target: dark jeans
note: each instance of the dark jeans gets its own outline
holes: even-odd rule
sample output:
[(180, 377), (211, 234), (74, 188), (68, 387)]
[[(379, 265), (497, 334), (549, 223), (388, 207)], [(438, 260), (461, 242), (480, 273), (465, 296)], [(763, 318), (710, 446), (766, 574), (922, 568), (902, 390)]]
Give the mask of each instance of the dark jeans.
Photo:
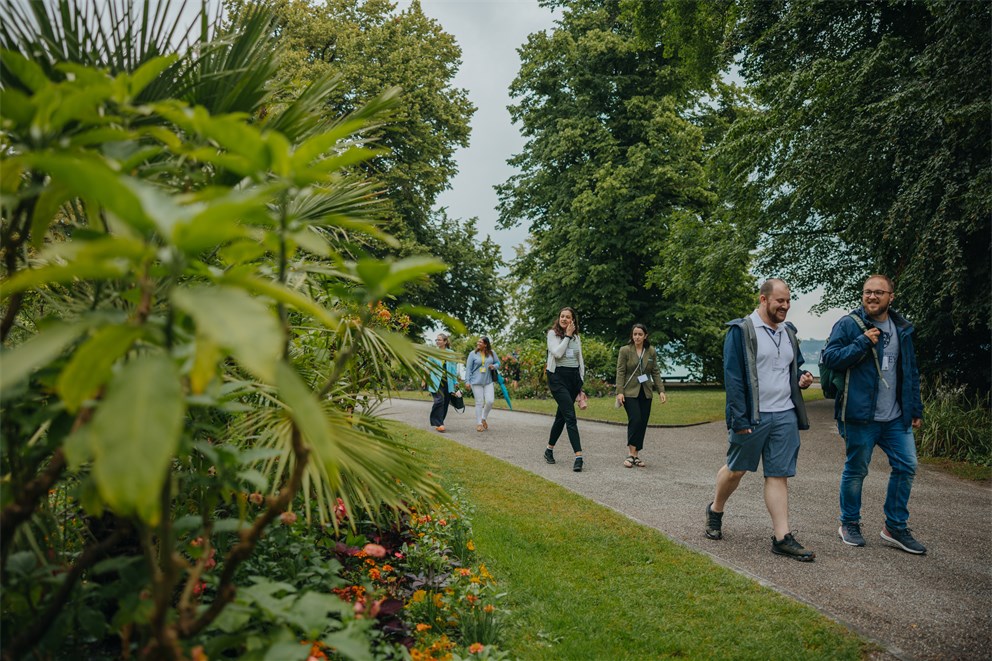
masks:
[(575, 410), (575, 399), (582, 388), (582, 381), (580, 377), (578, 368), (562, 367), (558, 366), (555, 372), (547, 372), (548, 383), (550, 391), (558, 406), (555, 418), (550, 432), (549, 445), (553, 447), (557, 442), (563, 430), (567, 429), (569, 440), (574, 452), (578, 453), (582, 451)]
[(627, 436), (627, 445), (635, 448), (638, 452), (643, 449), (643, 444), (652, 406), (652, 400), (650, 396), (645, 396), (643, 388), (636, 398), (624, 397), (624, 407), (628, 417)]
[(443, 426), (450, 402), (450, 394), (445, 388), (438, 392), (432, 392), (433, 404), (430, 414), (430, 425), (434, 427)]

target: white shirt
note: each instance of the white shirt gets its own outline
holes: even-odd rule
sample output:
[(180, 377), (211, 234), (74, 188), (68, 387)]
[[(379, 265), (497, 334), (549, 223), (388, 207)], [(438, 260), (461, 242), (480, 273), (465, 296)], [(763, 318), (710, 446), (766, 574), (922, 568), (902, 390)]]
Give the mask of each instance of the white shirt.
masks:
[(755, 328), (757, 343), (756, 363), (758, 378), (758, 390), (759, 412), (779, 412), (791, 410), (795, 408), (791, 398), (790, 368), (795, 356), (793, 348), (783, 323), (774, 329), (762, 320), (756, 309), (750, 316)]

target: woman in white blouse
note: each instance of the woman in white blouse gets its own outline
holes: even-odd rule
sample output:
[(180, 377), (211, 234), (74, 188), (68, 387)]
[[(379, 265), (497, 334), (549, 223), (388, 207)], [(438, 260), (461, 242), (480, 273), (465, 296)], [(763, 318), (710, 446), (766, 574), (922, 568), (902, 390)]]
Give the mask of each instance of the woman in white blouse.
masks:
[(544, 453), (545, 460), (550, 464), (556, 463), (552, 452), (563, 430), (567, 429), (568, 437), (575, 455), (573, 470), (579, 473), (583, 467), (583, 457), (575, 410), (575, 399), (582, 389), (585, 371), (577, 322), (577, 316), (573, 308), (565, 307), (560, 310), (557, 320), (547, 333), (548, 358), (546, 367), (549, 389), (558, 406), (554, 422), (551, 429), (548, 445)]

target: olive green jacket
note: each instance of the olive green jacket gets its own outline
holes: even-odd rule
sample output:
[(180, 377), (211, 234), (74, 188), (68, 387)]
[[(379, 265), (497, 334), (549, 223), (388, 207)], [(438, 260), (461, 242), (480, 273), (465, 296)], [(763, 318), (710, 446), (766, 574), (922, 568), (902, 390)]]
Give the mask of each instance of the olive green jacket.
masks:
[[(621, 347), (618, 358), (616, 376), (616, 394), (622, 394), (626, 397), (638, 397), (643, 386), (648, 397), (650, 397), (655, 393), (665, 391), (664, 384), (661, 378), (659, 365), (656, 351), (654, 347), (645, 348), (639, 367), (637, 351), (633, 345), (629, 344)], [(649, 379), (642, 384), (637, 380), (640, 374), (648, 375)]]

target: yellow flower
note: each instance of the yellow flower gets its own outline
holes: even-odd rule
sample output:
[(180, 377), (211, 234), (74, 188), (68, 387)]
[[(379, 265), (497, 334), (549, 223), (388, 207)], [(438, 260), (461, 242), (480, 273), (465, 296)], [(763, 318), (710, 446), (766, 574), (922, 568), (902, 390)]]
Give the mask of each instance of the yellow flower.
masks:
[(436, 592), (433, 596), (433, 601), (435, 606), (439, 608), (443, 608), (444, 602), (442, 595)]
[(425, 590), (420, 589), (414, 592), (412, 596), (412, 602), (417, 603), (423, 602), (427, 594)]
[(473, 540), (469, 540), (466, 545), (466, 548), (470, 551), (475, 551), (475, 546)]

